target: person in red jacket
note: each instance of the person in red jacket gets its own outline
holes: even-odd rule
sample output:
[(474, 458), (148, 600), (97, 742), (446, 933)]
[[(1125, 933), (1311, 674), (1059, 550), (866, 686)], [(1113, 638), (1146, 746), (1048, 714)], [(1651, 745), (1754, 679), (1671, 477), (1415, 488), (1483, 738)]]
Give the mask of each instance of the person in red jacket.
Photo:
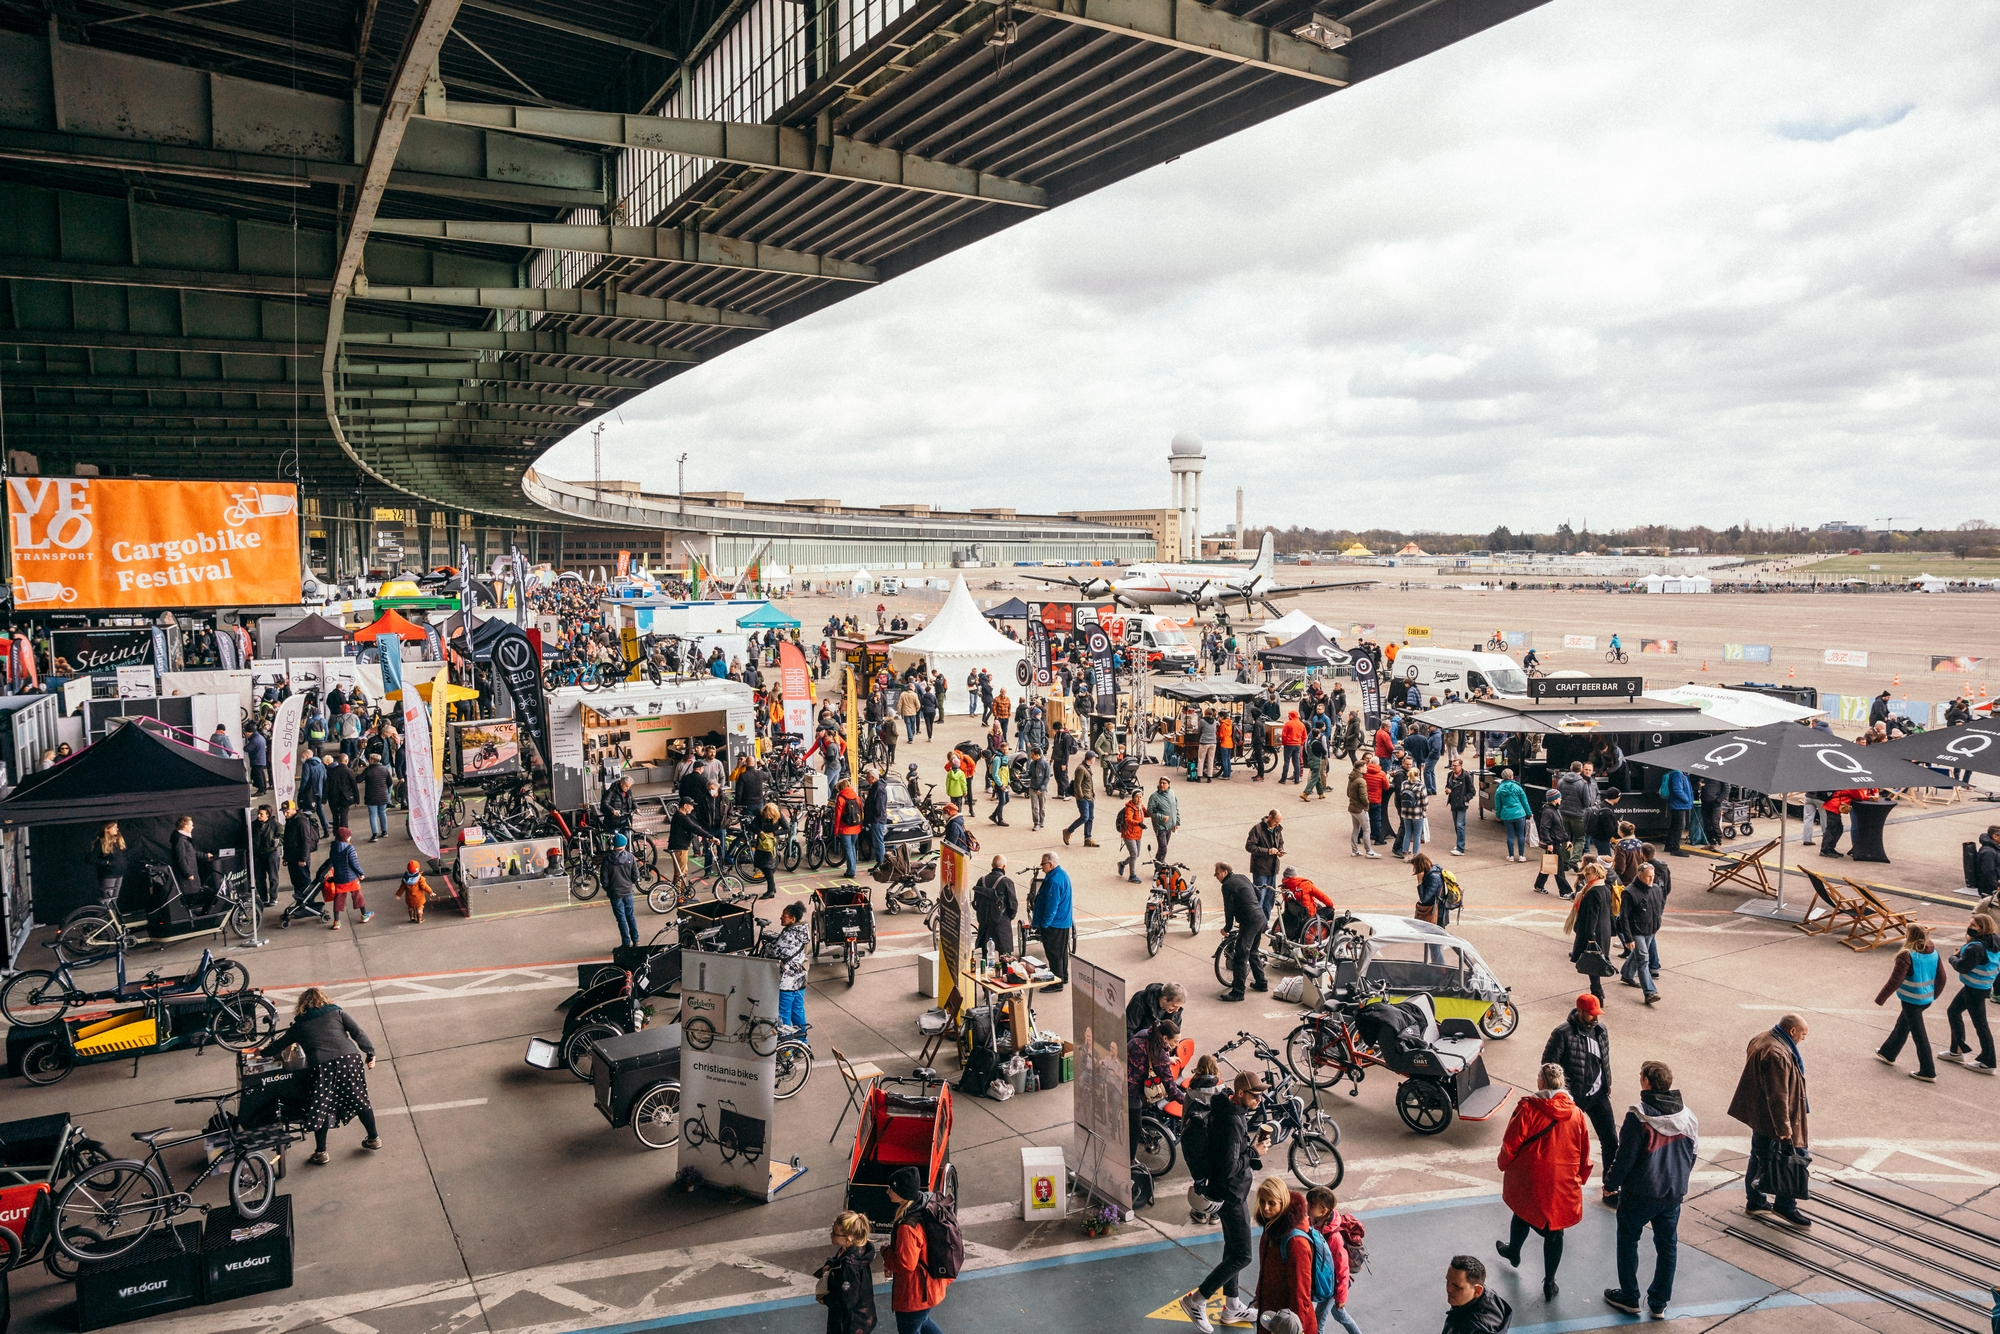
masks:
[(1846, 789), (1833, 792), (1822, 804), (1824, 830), (1820, 843), (1822, 857), (1842, 857), (1835, 847), (1844, 832), (1843, 819), (1854, 801), (1875, 800), (1879, 794), (1874, 790)]
[(1319, 907), (1324, 906), (1329, 912), (1336, 911), (1332, 897), (1309, 879), (1299, 875), (1290, 867), (1286, 867), (1281, 882), (1281, 887), (1287, 896), (1298, 901), (1306, 910), (1309, 916), (1317, 913)]
[(856, 876), (857, 856), (857, 839), (863, 828), (863, 804), (855, 790), (851, 779), (844, 779), (836, 795), (834, 816), (835, 830), (846, 863), (845, 876), (851, 880)]
[(1369, 806), (1370, 837), (1373, 844), (1379, 845), (1388, 841), (1384, 810), (1384, 801), (1389, 785), (1387, 773), (1376, 759), (1370, 758), (1364, 771), (1364, 780), (1367, 790)]
[(899, 1167), (891, 1177), (888, 1194), (897, 1211), (884, 1263), (892, 1282), (892, 1303), (898, 1334), (944, 1334), (940, 1326), (930, 1316), (944, 1298), (952, 1280), (932, 1277), (926, 1270), (928, 1248), (925, 1231), (915, 1214), (925, 1201), (921, 1175), (915, 1167)]
[(1306, 739), (1307, 731), (1296, 710), (1291, 710), (1280, 730), (1281, 755), (1282, 759), (1280, 783), (1295, 783), (1303, 780), (1302, 748)]
[(1306, 1196), (1292, 1191), (1280, 1177), (1266, 1177), (1255, 1190), (1255, 1216), (1264, 1228), (1260, 1246), (1256, 1301), (1261, 1327), (1264, 1312), (1289, 1311), (1298, 1319), (1301, 1334), (1317, 1334), (1318, 1328), (1312, 1292), (1314, 1263)]
[(1503, 1138), (1497, 1164), (1503, 1172), (1503, 1199), (1513, 1213), (1509, 1241), (1496, 1243), (1496, 1252), (1512, 1266), (1518, 1266), (1526, 1237), (1531, 1230), (1544, 1239), (1544, 1298), (1553, 1301), (1559, 1291), (1556, 1275), (1563, 1255), (1564, 1231), (1582, 1220), (1583, 1187), (1592, 1172), (1590, 1122), (1566, 1092), (1563, 1066), (1551, 1063), (1542, 1065), (1536, 1094), (1520, 1099)]

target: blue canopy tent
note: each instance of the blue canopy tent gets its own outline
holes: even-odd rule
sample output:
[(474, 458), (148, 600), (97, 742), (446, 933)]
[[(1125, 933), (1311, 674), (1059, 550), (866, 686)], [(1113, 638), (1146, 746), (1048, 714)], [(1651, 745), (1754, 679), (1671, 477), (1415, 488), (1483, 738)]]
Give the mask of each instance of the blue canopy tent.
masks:
[(786, 629), (798, 629), (802, 623), (774, 605), (766, 603), (737, 620), (737, 628), (745, 630)]

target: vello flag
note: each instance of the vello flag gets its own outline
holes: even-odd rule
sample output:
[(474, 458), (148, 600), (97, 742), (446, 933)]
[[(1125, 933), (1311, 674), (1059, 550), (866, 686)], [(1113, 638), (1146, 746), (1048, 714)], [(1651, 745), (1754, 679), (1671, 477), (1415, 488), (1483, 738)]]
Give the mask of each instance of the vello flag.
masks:
[(305, 699), (303, 693), (295, 693), (281, 703), (273, 719), (269, 747), (270, 768), (275, 798), (279, 805), (295, 799), (298, 774), (300, 736)]
[(413, 687), (405, 690), (401, 706), (405, 747), (405, 766), (409, 814), (408, 825), (412, 841), (425, 856), (436, 860), (441, 852), (438, 818), (440, 785), (433, 763), (433, 741), (432, 724), (424, 704)]

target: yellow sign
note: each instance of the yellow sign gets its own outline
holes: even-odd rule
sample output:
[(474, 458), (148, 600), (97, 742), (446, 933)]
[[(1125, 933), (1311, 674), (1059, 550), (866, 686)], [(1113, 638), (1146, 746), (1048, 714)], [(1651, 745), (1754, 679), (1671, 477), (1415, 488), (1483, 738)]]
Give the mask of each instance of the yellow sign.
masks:
[(1409, 640), (1429, 640), (1432, 636), (1431, 628), (1427, 626), (1405, 626), (1404, 637)]

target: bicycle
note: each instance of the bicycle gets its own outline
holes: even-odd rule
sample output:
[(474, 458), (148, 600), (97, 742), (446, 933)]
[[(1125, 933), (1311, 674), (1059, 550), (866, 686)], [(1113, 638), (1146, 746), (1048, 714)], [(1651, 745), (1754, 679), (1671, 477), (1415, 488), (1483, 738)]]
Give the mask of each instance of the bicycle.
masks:
[(1505, 652), (1509, 646), (1504, 632), (1496, 630), (1486, 641), (1484, 645), (1484, 651), (1492, 653)]
[[(165, 980), (156, 972), (149, 972), (136, 983), (127, 981), (125, 949), (115, 950), (117, 984), (109, 989), (89, 991), (79, 985), (72, 974), (73, 964), (59, 957), (55, 971), (27, 970), (12, 975), (0, 990), (0, 1014), (12, 1025), (26, 1029), (55, 1024), (72, 1007), (98, 1001), (130, 1001), (191, 994), (198, 990), (211, 997), (242, 994), (249, 987), (247, 968), (230, 958), (217, 959), (206, 949), (194, 972)], [(85, 965), (102, 961), (100, 957), (80, 961)]]
[(1144, 915), (1145, 940), (1148, 956), (1155, 956), (1163, 945), (1168, 925), (1174, 916), (1183, 915), (1187, 918), (1191, 936), (1200, 931), (1201, 905), (1199, 893), (1186, 878), (1187, 868), (1184, 864), (1157, 862)]
[(1612, 648), (1605, 653), (1604, 659), (1607, 663), (1624, 664), (1629, 662), (1629, 656), (1624, 648), (1622, 646)]
[[(698, 1147), (711, 1141), (718, 1145), (724, 1163), (728, 1164), (741, 1157), (746, 1165), (753, 1165), (762, 1154), (762, 1143), (744, 1144), (739, 1130), (728, 1121), (724, 1120), (719, 1134), (711, 1129), (704, 1114), (706, 1105), (698, 1103), (695, 1115), (684, 1119), (681, 1132), (690, 1147)], [(723, 1108), (732, 1108), (728, 1116), (736, 1116), (733, 1100), (717, 1099), (718, 1119), (724, 1117)]]
[[(112, 1160), (86, 1169), (60, 1189), (54, 1203), (56, 1244), (76, 1262), (108, 1261), (134, 1250), (158, 1229), (169, 1227), (175, 1217), (198, 1208), (191, 1194), (218, 1171), (226, 1171), (230, 1202), (241, 1217), (255, 1220), (267, 1211), (276, 1192), (271, 1155), (304, 1138), (304, 1128), (283, 1124), (246, 1132), (223, 1105), (240, 1094), (233, 1092), (176, 1099), (176, 1104), (213, 1103), (216, 1113), (206, 1128), (166, 1141), (171, 1126), (132, 1134), (150, 1150), (145, 1159)], [(176, 1186), (164, 1160), (165, 1151), (201, 1142), (220, 1133), (228, 1145), (202, 1168), (184, 1191)]]
[[(120, 908), (89, 904), (68, 914), (52, 946), (60, 963), (87, 968), (144, 942), (138, 933), (149, 929), (150, 915), (128, 915)], [(260, 913), (248, 871), (237, 871), (225, 876), (214, 901), (216, 906), (224, 905), (220, 922), (211, 928), (191, 929), (185, 935), (234, 934), (239, 941), (254, 941)], [(148, 866), (148, 873), (170, 884), (160, 899), (163, 904), (183, 896), (177, 877), (166, 867)]]
[[(785, 1028), (777, 1020), (746, 1013), (740, 1015), (735, 1037), (746, 1042), (758, 1056), (774, 1056)], [(714, 1022), (705, 1016), (697, 1015), (686, 1020), (683, 1026), (683, 1042), (694, 1050), (707, 1050), (718, 1035)], [(753, 1008), (759, 1003), (755, 998), (747, 998), (745, 1004)]]
[(1299, 1081), (1277, 1050), (1251, 1033), (1242, 1032), (1214, 1054), (1233, 1069), (1240, 1069), (1227, 1060), (1228, 1053), (1248, 1044), (1259, 1061), (1270, 1068), (1269, 1083), (1256, 1108), (1246, 1116), (1253, 1137), (1268, 1135), (1272, 1149), (1290, 1141), (1286, 1159), (1295, 1177), (1308, 1189), (1317, 1186), (1336, 1189), (1344, 1178), (1344, 1162), (1338, 1150), (1339, 1127), (1333, 1118), (1318, 1107), (1316, 1088), (1312, 1107), (1309, 1112), (1303, 1099), (1291, 1091)]

